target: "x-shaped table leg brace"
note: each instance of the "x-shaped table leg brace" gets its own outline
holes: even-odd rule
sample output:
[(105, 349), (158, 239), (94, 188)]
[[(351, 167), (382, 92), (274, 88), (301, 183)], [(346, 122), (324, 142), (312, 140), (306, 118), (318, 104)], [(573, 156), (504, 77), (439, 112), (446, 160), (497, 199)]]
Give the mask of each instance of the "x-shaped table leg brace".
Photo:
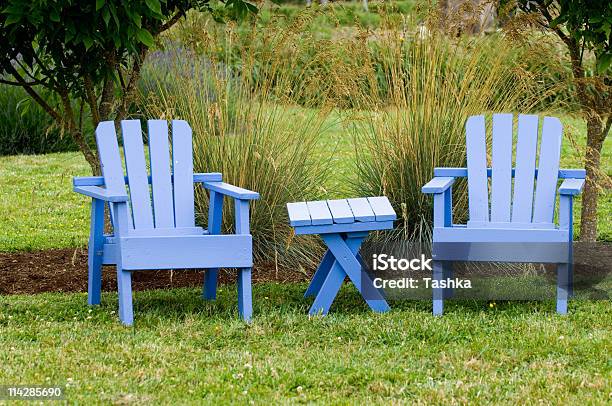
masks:
[[(377, 312), (387, 312), (390, 308), (382, 295), (374, 286), (372, 281), (363, 268), (359, 252), (363, 239), (367, 236), (368, 232), (354, 232), (356, 233), (336, 234), (321, 234), (322, 238), (328, 249), (307, 290), (305, 296), (317, 295), (309, 312), (311, 315), (318, 314), (327, 314), (331, 305), (337, 294), (346, 276), (348, 276), (372, 309)], [(369, 286), (362, 286), (363, 282)]]

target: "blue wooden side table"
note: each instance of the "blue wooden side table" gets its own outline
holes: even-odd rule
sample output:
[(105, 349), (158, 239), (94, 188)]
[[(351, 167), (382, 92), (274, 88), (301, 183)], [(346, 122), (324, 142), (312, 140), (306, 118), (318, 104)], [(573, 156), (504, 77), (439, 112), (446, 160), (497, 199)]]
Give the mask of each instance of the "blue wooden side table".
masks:
[(290, 223), (296, 235), (319, 234), (328, 248), (304, 296), (316, 296), (308, 314), (327, 314), (346, 276), (351, 280), (371, 308), (377, 312), (387, 312), (390, 308), (380, 291), (376, 289), (370, 277), (365, 270), (365, 266), (359, 252), (362, 243), (370, 231), (392, 229), (396, 214), (385, 196), (374, 197), (289, 203), (287, 205)]

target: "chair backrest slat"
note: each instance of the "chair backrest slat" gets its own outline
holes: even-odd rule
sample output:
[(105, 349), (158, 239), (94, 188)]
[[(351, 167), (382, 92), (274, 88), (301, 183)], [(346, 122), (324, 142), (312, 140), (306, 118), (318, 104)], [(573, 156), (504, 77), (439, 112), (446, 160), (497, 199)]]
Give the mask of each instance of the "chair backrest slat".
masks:
[(153, 202), (155, 226), (157, 228), (172, 228), (175, 226), (174, 219), (174, 209), (173, 192), (171, 175), (168, 124), (166, 120), (148, 120), (148, 126), (149, 148)]
[[(114, 122), (110, 121), (99, 122), (95, 132), (98, 151), (102, 172), (104, 179), (105, 188), (112, 192), (120, 194), (127, 194), (125, 181)], [(128, 224), (130, 228), (133, 228), (132, 220), (131, 216), (128, 216)], [(128, 203), (128, 213), (129, 211), (129, 201)], [(113, 213), (111, 209), (111, 217)]]
[(121, 124), (127, 173), (132, 207), (134, 226), (135, 229), (153, 229), (153, 221), (151, 205), (151, 198), (148, 179), (140, 121), (138, 120), (123, 120)]
[(180, 120), (172, 120), (172, 152), (174, 183), (174, 195), (175, 223), (176, 227), (193, 227), (195, 224), (194, 201), (193, 168), (192, 135), (192, 131), (186, 121)]
[(492, 159), (491, 200), (491, 222), (510, 222), (512, 182), (512, 155), (513, 133), (513, 114), (493, 114)]
[(539, 160), (537, 183), (536, 187), (533, 220), (534, 223), (550, 223), (553, 221), (560, 156), (562, 135), (562, 125), (558, 119), (553, 117), (545, 117), (543, 121)]
[(519, 115), (518, 122), (518, 135), (516, 151), (516, 165), (512, 213), (512, 222), (531, 222), (532, 218), (533, 196), (534, 189), (535, 169), (536, 152), (538, 137), (538, 116), (534, 115)]
[(466, 124), (466, 138), (468, 181), (469, 211), (469, 218), (471, 222), (489, 222), (488, 197), (488, 184), (486, 154), (486, 143), (485, 120), (484, 115), (469, 117)]

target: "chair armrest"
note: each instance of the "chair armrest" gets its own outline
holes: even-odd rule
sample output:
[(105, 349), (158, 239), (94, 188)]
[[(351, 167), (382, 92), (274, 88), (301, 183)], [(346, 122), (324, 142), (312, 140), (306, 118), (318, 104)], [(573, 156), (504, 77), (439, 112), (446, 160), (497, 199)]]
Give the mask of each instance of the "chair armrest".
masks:
[(203, 186), (207, 189), (236, 199), (247, 200), (255, 200), (259, 199), (260, 195), (256, 192), (245, 189), (228, 184), (224, 182), (203, 182)]
[(97, 199), (109, 202), (127, 202), (128, 198), (127, 194), (114, 194), (110, 192), (106, 189), (95, 186), (74, 186), (73, 189), (76, 192)]
[(194, 180), (193, 178), (194, 183), (215, 182), (221, 182), (222, 180), (222, 174), (217, 172), (213, 172), (215, 173), (194, 173), (193, 176)]
[(580, 179), (570, 178), (564, 180), (561, 185), (559, 189), (559, 194), (564, 195), (576, 195), (580, 194), (585, 183), (585, 179)]
[(422, 187), (422, 193), (431, 194), (443, 193), (450, 187), (451, 187), (456, 179), (453, 177), (434, 177), (432, 180)]

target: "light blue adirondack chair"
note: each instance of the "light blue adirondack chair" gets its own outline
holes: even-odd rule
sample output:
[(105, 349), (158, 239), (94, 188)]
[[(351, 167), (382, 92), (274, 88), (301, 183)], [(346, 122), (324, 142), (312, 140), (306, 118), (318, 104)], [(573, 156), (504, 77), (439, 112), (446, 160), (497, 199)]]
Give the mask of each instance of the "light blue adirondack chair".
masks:
[[(586, 171), (578, 169), (559, 169), (562, 133), (562, 125), (557, 118), (545, 117), (542, 126), (538, 169), (536, 163), (538, 140), (538, 117), (533, 115), (519, 115), (515, 167), (512, 166), (513, 148), (513, 114), (494, 114), (492, 125), (492, 168), (487, 168), (487, 152), (485, 122), (484, 116), (471, 116), (466, 123), (467, 168), (435, 168), (433, 179), (422, 188), (423, 193), (434, 194), (433, 280), (452, 277), (452, 261), (475, 261), (557, 263), (557, 313), (567, 314), (567, 304), (572, 285), (572, 234), (573, 196), (581, 193)], [(469, 220), (466, 225), (452, 224), (452, 186), (456, 178), (468, 176)], [(440, 289), (433, 289), (433, 313), (438, 315), (443, 313), (443, 299), (450, 294)], [(559, 192), (558, 226), (554, 222), (558, 178), (563, 180)], [(492, 184), (489, 193), (489, 176)]]
[[(243, 319), (249, 320), (252, 314), (251, 279), (252, 255), (252, 238), (249, 231), (249, 200), (260, 198), (257, 193), (224, 183), (220, 173), (193, 173), (192, 132), (186, 121), (172, 120), (172, 147), (169, 146), (168, 122), (164, 120), (148, 120), (150, 171), (148, 175), (140, 120), (124, 120), (121, 125), (127, 176), (125, 176), (114, 121), (101, 122), (95, 130), (103, 177), (79, 177), (73, 179), (74, 191), (92, 197), (89, 254), (88, 304), (100, 304), (102, 265), (116, 265), (119, 299), (119, 317), (126, 326), (133, 323), (131, 276), (133, 270), (206, 268), (203, 296), (207, 299), (215, 299), (218, 267), (238, 268), (238, 310)], [(195, 225), (194, 186), (197, 182), (210, 192), (210, 204), (207, 230)], [(224, 195), (234, 199), (236, 216), (235, 235), (220, 235)], [(113, 230), (112, 235), (103, 235), (105, 203), (109, 205)]]

